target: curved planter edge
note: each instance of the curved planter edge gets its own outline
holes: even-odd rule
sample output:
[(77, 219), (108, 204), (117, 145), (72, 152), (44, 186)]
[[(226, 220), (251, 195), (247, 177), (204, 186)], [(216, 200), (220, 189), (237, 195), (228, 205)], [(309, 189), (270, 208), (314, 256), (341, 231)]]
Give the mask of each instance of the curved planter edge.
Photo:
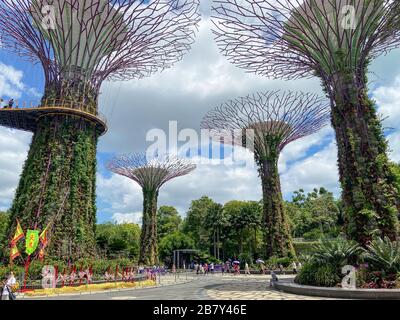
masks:
[(293, 294), (307, 296), (323, 297), (341, 299), (352, 299), (375, 300), (400, 300), (400, 289), (349, 289), (333, 288), (319, 287), (300, 285), (293, 282), (293, 280), (290, 282), (283, 281), (271, 282), (274, 289)]

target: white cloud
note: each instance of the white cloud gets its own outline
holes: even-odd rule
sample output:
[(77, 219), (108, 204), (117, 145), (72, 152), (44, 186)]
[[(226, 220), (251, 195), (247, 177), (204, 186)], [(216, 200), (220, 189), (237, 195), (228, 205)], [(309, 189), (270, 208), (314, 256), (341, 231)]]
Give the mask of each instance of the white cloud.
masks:
[(206, 18), (201, 21), (198, 35), (192, 50), (179, 62), (172, 68), (148, 78), (126, 82), (105, 83), (102, 88), (102, 95), (100, 101), (100, 110), (108, 117), (109, 131), (100, 141), (99, 150), (106, 152), (118, 152), (143, 151), (147, 145), (145, 138), (148, 131), (154, 128), (159, 128), (167, 132), (169, 121), (177, 121), (179, 129), (190, 128), (199, 130), (201, 120), (208, 110), (230, 99), (255, 92), (280, 89), (293, 90), (301, 90), (322, 93), (318, 79), (309, 80), (289, 81), (274, 80), (252, 74), (247, 73), (228, 62), (226, 58), (219, 52), (211, 31), (211, 21)]
[(325, 147), (325, 148), (311, 156), (303, 160), (293, 164), (288, 170), (281, 175), (282, 189), (288, 194), (293, 192), (301, 188), (307, 191), (311, 190), (315, 187), (324, 187), (339, 196), (339, 190), (337, 166), (337, 148), (334, 141), (333, 141)]
[(400, 117), (400, 76), (397, 76), (392, 83), (384, 86), (380, 86), (373, 90), (372, 94), (378, 105), (378, 111), (381, 116), (385, 119), (383, 124), (386, 129), (390, 129), (391, 131), (387, 138), (389, 142), (390, 153), (389, 154), (392, 161), (400, 162), (400, 123), (398, 120)]
[(389, 126), (396, 129), (400, 129), (400, 123), (398, 120), (400, 117), (400, 76), (397, 76), (393, 83), (392, 83), (387, 86), (381, 86), (376, 88), (372, 93), (373, 97), (376, 101), (378, 106), (378, 111), (385, 119), (384, 126)]
[[(9, 209), (17, 187), (22, 167), (27, 155), (29, 142), (30, 142), (32, 134), (27, 132), (0, 127), (0, 176), (2, 177), (0, 183), (0, 210), (5, 210)], [(23, 72), (0, 62), (0, 97), (8, 96), (17, 99), (21, 96), (22, 92), (27, 88), (23, 82)]]
[(14, 68), (14, 67), (0, 62), (0, 97), (5, 97), (3, 96), (11, 97), (15, 99), (19, 99), (24, 91), (25, 91), (32, 96), (36, 97), (40, 97), (42, 95), (35, 88), (31, 88), (27, 86), (23, 83), (23, 77), (24, 75), (22, 71)]
[(5, 210), (9, 209), (12, 200), (14, 196), (15, 190), (18, 184), (20, 172), (21, 172), (23, 164), (27, 155), (28, 145), (31, 138), (31, 134), (26, 132), (22, 132), (0, 127), (0, 174), (1, 178), (0, 187), (0, 210)]
[(19, 98), (23, 89), (24, 89), (24, 84), (22, 83), (23, 73), (22, 71), (18, 70), (11, 66), (6, 65), (0, 62), (0, 97), (6, 95), (10, 97)]
[(118, 223), (116, 224), (131, 223), (135, 223), (141, 225), (142, 223), (142, 212), (136, 212), (132, 213), (115, 213), (113, 214), (111, 219), (112, 221)]

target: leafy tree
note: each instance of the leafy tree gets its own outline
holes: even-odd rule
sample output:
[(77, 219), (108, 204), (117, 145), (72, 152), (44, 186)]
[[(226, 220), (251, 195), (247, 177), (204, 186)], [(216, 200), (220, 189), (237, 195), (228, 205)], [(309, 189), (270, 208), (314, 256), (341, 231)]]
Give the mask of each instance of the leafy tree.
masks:
[(253, 253), (256, 253), (257, 249), (257, 237), (258, 231), (262, 225), (262, 204), (259, 202), (251, 201), (246, 203), (244, 207), (242, 208), (241, 213), (243, 217), (246, 222), (246, 227), (250, 229), (251, 229), (252, 232), (254, 237), (253, 238)]
[(395, 187), (399, 190), (400, 190), (400, 163), (391, 163), (390, 166), (392, 172), (395, 180), (394, 183)]
[(206, 196), (203, 196), (202, 198), (192, 201), (190, 207), (183, 225), (183, 232), (189, 235), (195, 240), (196, 248), (205, 251), (209, 251), (209, 231), (204, 223), (204, 222), (209, 211), (215, 203), (213, 200)]
[(286, 208), (290, 219), (293, 235), (296, 237), (303, 237), (311, 239), (319, 238), (325, 235), (330, 236), (337, 236), (339, 233), (344, 222), (343, 217), (343, 211), (341, 202), (336, 200), (331, 192), (327, 191), (324, 187), (319, 189), (315, 188), (312, 192), (305, 194), (304, 190), (301, 189), (295, 192), (292, 198), (292, 202), (286, 202)]
[(213, 253), (215, 258), (220, 259), (220, 246), (221, 232), (224, 228), (228, 226), (229, 223), (225, 213), (221, 204), (215, 203), (210, 206), (207, 212), (204, 223), (205, 227), (210, 230), (210, 232), (213, 244)]
[(4, 243), (7, 243), (7, 241), (5, 241), (4, 237), (6, 237), (7, 233), (7, 229), (9, 222), (9, 214), (5, 212), (0, 212), (0, 257), (2, 256), (3, 252), (3, 247)]
[(157, 212), (157, 230), (158, 242), (167, 235), (179, 230), (180, 224), (182, 223), (182, 219), (178, 212), (174, 207), (170, 206), (161, 206)]
[(139, 253), (140, 231), (140, 227), (136, 224), (127, 223), (123, 224), (118, 224), (106, 223), (97, 225), (96, 232), (96, 240), (100, 253), (104, 255), (108, 258), (126, 258), (137, 259)]
[(251, 239), (249, 234), (251, 229), (253, 236), (253, 251), (256, 246), (257, 236), (257, 230), (261, 225), (261, 214), (262, 209), (259, 203), (255, 202), (233, 201), (227, 202), (224, 207), (224, 211), (229, 218), (231, 232), (230, 233), (234, 238), (238, 239), (238, 248), (239, 254), (243, 254), (244, 248), (244, 239)]

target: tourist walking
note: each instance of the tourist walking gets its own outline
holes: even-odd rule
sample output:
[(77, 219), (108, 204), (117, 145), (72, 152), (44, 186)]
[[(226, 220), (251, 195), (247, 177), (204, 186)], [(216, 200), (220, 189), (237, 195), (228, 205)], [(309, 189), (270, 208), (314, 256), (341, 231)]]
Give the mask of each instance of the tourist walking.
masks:
[(230, 273), (230, 262), (228, 259), (225, 264), (225, 268), (227, 273)]
[(301, 270), (302, 266), (301, 262), (298, 262), (297, 265), (297, 271), (299, 272)]
[(297, 274), (297, 265), (295, 261), (294, 260), (292, 264), (293, 274)]
[(247, 262), (245, 262), (245, 275), (251, 275), (249, 268), (249, 266)]
[(240, 274), (240, 261), (236, 260), (234, 262), (233, 260), (232, 266), (233, 264), (234, 273), (235, 275)]
[(1, 300), (15, 300), (16, 298), (14, 293), (13, 292), (13, 288), (16, 284), (16, 280), (14, 275), (13, 272), (10, 272), (10, 274), (6, 281), (3, 284), (3, 288), (1, 296)]
[(284, 269), (282, 264), (279, 264), (280, 275), (281, 274), (285, 273), (283, 271), (283, 269)]
[(211, 274), (214, 274), (214, 265), (213, 261), (210, 265), (210, 270)]

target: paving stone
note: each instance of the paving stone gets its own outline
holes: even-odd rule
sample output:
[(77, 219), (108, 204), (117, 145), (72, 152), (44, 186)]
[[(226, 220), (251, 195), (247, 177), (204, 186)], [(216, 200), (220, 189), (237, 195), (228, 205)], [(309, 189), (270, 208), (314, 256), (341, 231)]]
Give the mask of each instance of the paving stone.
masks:
[[(328, 298), (311, 297), (285, 293), (274, 290), (269, 285), (271, 279), (269, 275), (225, 275), (217, 274), (204, 276), (192, 274), (182, 275), (179, 278), (174, 275), (166, 275), (157, 280), (158, 287), (149, 288), (129, 289), (121, 291), (108, 292), (104, 292), (85, 295), (47, 297), (46, 299), (55, 299), (59, 300), (70, 299), (101, 300), (178, 300), (236, 300), (320, 300), (318, 299), (328, 300)], [(290, 276), (279, 276), (283, 279), (292, 277)]]

